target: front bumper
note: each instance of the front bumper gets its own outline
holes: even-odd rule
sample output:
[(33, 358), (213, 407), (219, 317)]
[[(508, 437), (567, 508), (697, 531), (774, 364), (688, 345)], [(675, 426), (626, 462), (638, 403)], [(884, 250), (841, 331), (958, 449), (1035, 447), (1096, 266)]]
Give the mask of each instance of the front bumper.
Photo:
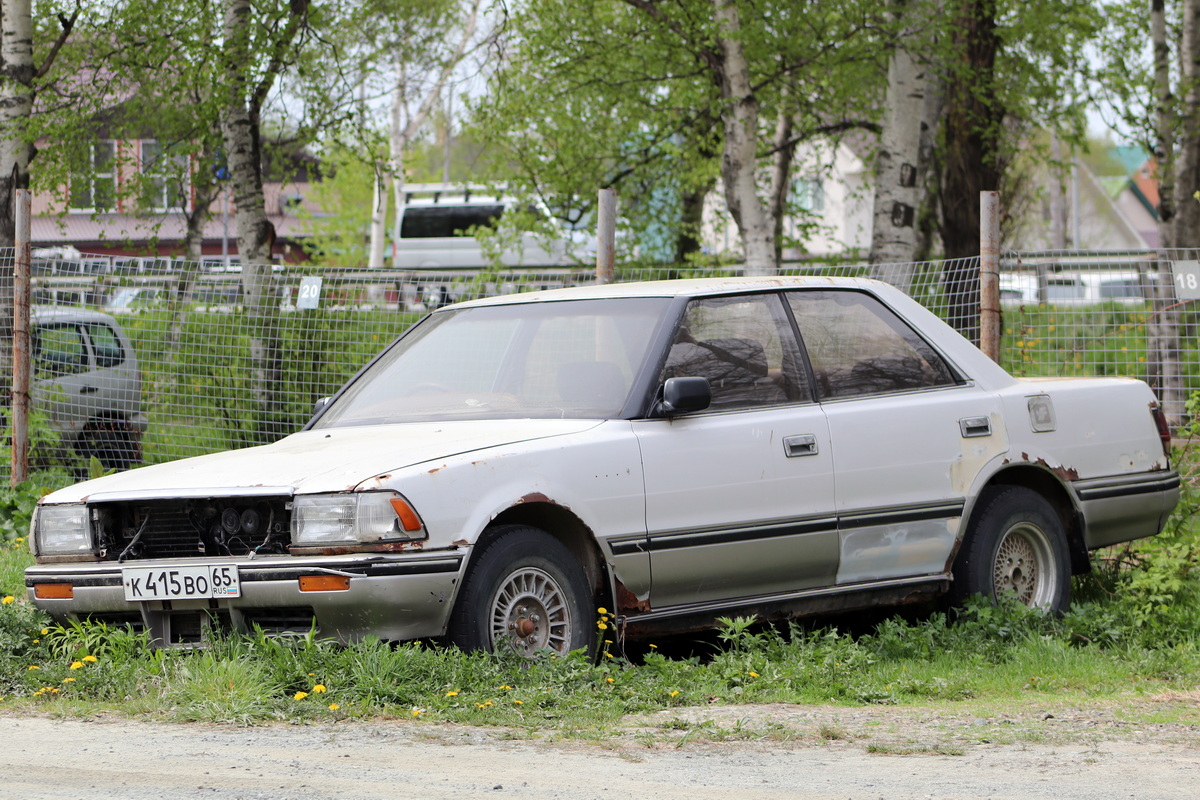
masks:
[[(271, 633), (306, 633), (315, 628), (317, 636), (351, 642), (370, 635), (392, 641), (443, 635), (467, 557), (465, 550), (389, 554), (361, 554), (316, 557), (270, 556), (253, 558), (144, 560), (118, 563), (50, 563), (27, 568), (24, 579), (30, 601), (60, 622), (91, 619), (117, 624), (128, 623), (150, 632), (158, 644), (179, 644), (199, 641), (205, 629), (215, 622), (249, 633), (256, 625)], [(126, 601), (122, 578), (122, 567), (171, 567), (232, 564), (237, 567), (242, 593), (235, 598)], [(345, 589), (302, 591), (300, 577), (338, 575), (349, 578)]]

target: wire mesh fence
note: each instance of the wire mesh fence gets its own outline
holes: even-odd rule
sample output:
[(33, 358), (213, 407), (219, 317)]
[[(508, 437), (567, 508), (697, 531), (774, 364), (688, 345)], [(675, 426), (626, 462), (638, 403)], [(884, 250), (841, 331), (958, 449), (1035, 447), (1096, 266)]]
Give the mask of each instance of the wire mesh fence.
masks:
[[(95, 455), (103, 467), (120, 468), (270, 442), (300, 428), (310, 418), (316, 401), (335, 392), (381, 349), (431, 309), (470, 298), (584, 284), (596, 280), (591, 269), (434, 272), (349, 269), (259, 268), (267, 299), (257, 307), (245, 288), (255, 283), (236, 266), (161, 258), (94, 257), (34, 259), (32, 273), (34, 410), (30, 468), (81, 477)], [(1179, 298), (1175, 279), (1196, 264), (1194, 253), (1071, 253), (1008, 254), (1001, 262), (1002, 364), (1016, 375), (1122, 375), (1148, 379), (1179, 420), (1187, 393), (1200, 388), (1195, 315), (1191, 301)], [(978, 335), (978, 259), (895, 265), (790, 264), (784, 274), (873, 277), (894, 283), (969, 335)], [(684, 270), (655, 267), (617, 269), (616, 281), (738, 274), (736, 269)], [(12, 252), (0, 252), (0, 273), (11, 274)], [(0, 341), (6, 364), (12, 353), (11, 339)]]

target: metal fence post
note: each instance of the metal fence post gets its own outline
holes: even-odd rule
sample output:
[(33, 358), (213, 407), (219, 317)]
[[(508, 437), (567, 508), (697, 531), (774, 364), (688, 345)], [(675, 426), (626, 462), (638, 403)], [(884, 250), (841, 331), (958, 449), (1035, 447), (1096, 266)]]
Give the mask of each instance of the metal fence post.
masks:
[(28, 479), (28, 457), (29, 445), (28, 424), (30, 404), (30, 306), (31, 242), (31, 192), (26, 189), (16, 189), (15, 194), (14, 290), (13, 297), (13, 376), (11, 405), (12, 425), (11, 464), (11, 484), (15, 486)]
[(597, 283), (605, 284), (613, 281), (615, 260), (615, 229), (616, 207), (615, 191), (610, 188), (599, 190), (597, 225), (597, 250), (596, 273)]
[(980, 349), (995, 362), (999, 363), (1001, 322), (999, 284), (999, 264), (1000, 246), (999, 223), (999, 197), (996, 191), (982, 191), (980, 195)]

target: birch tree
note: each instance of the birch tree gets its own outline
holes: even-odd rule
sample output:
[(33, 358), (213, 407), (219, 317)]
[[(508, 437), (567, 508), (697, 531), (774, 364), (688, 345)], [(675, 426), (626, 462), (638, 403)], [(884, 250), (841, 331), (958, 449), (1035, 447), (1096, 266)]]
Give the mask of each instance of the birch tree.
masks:
[(291, 60), (308, 23), (309, 0), (292, 0), (285, 6), (272, 6), (268, 21), (255, 17), (256, 10), (249, 0), (226, 0), (223, 19), (221, 63), (224, 75), (220, 99), (220, 122), (236, 212), (237, 243), (247, 310), (255, 329), (250, 345), (253, 368), (252, 391), (258, 406), (256, 433), (263, 442), (287, 432), (277, 388), (281, 383), (282, 356), (279, 329), (279, 300), (272, 281), (272, 254), (276, 232), (266, 213), (263, 190), (262, 114), (270, 93)]
[(913, 263), (922, 244), (917, 224), (926, 186), (926, 176), (933, 154), (941, 102), (938, 75), (920, 45), (933, 37), (942, 8), (942, 0), (892, 0), (889, 10), (894, 30), (888, 65), (887, 86), (879, 146), (875, 162), (872, 239), (870, 258), (873, 276), (892, 283), (907, 292), (913, 280)]

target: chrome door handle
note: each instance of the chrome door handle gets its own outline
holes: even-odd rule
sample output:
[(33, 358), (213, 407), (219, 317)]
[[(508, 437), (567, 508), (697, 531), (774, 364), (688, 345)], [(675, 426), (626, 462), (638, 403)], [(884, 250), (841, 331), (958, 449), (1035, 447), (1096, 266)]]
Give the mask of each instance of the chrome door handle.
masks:
[(990, 419), (987, 417), (978, 417), (964, 418), (959, 420), (961, 436), (964, 438), (971, 438), (988, 436), (992, 434)]
[(790, 458), (795, 457), (817, 455), (819, 451), (816, 436), (807, 434), (788, 437), (784, 438), (783, 441), (786, 456)]

